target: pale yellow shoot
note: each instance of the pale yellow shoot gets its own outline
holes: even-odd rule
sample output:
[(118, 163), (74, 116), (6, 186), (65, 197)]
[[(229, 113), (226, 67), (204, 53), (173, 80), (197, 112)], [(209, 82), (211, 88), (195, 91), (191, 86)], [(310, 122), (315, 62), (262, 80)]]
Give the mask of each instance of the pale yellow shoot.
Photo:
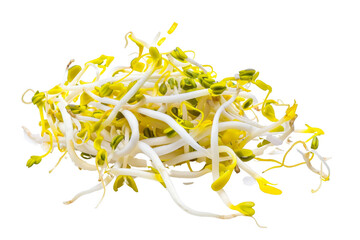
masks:
[(174, 32), (178, 25), (175, 21), (167, 32), (168, 34), (172, 34)]
[(157, 67), (161, 66), (162, 62), (162, 57), (160, 53), (156, 47), (150, 47), (149, 50), (149, 52), (154, 61), (155, 66)]
[(133, 70), (139, 72), (143, 72), (145, 67), (145, 64), (139, 61), (141, 59), (138, 57), (136, 58), (135, 58), (132, 60), (130, 65)]
[(86, 105), (92, 101), (93, 101), (93, 98), (89, 96), (86, 92), (83, 92), (80, 97), (80, 105), (82, 106)]
[(269, 131), (270, 132), (283, 132), (284, 131), (284, 127), (281, 125), (279, 125), (279, 126)]
[[(139, 48), (139, 56), (138, 54), (139, 58), (142, 54), (144, 48), (144, 44), (133, 36), (131, 32), (130, 33), (128, 36), (128, 38), (134, 42)], [(126, 43), (127, 41), (126, 37), (125, 35)]]
[(100, 135), (94, 140), (94, 148), (98, 151), (100, 151), (101, 147), (101, 144), (104, 138)]
[(321, 129), (320, 128), (312, 127), (307, 124), (305, 124), (307, 128), (308, 129), (303, 130), (299, 130), (296, 132), (305, 133), (316, 133), (316, 135), (323, 135), (324, 133), (325, 132)]
[(53, 95), (61, 93), (63, 91), (65, 91), (58, 85), (54, 87), (47, 92), (49, 95)]
[(157, 43), (158, 46), (161, 46), (166, 39), (166, 37), (164, 37), (160, 39)]
[(274, 195), (279, 195), (283, 192), (282, 191), (274, 187), (268, 185), (275, 185), (273, 184), (272, 184), (262, 177), (261, 178), (260, 176), (256, 178), (257, 183), (258, 182), (260, 190), (266, 193)]
[(295, 100), (293, 106), (289, 107), (286, 111), (286, 113), (284, 117), (284, 120), (287, 121), (293, 119), (296, 115), (296, 113), (297, 105)]

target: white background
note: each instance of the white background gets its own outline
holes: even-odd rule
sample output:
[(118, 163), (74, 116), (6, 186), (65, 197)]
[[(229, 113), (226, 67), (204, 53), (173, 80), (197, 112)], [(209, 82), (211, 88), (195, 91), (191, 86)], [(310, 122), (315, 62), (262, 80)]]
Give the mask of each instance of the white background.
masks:
[[(359, 208), (359, 153), (359, 122), (357, 116), (359, 109), (359, 17), (357, 1), (153, 1), (64, 1), (5, 1), (1, 3), (0, 18), (1, 114), (0, 235), (1, 239), (131, 239), (155, 238), (162, 239), (311, 239), (358, 236)], [(125, 65), (133, 48), (124, 49), (124, 35), (131, 30), (139, 37), (150, 42), (158, 31), (165, 33), (175, 20), (180, 25), (163, 45), (161, 51), (170, 50), (177, 46), (197, 51), (196, 59), (201, 63), (212, 65), (220, 76), (231, 76), (239, 70), (251, 67), (260, 71), (260, 78), (273, 86), (273, 95), (291, 102), (296, 99), (299, 104), (296, 127), (301, 128), (304, 123), (323, 128), (326, 134), (320, 138), (320, 150), (323, 155), (330, 156), (331, 178), (318, 193), (313, 194), (309, 191), (318, 186), (319, 180), (303, 166), (296, 169), (278, 169), (263, 175), (269, 180), (277, 183), (284, 193), (280, 196), (272, 196), (261, 193), (256, 186), (245, 186), (242, 181), (244, 173), (237, 175), (228, 187), (234, 202), (255, 201), (256, 218), (266, 229), (259, 229), (251, 219), (242, 217), (230, 220), (209, 219), (192, 216), (179, 209), (160, 185), (138, 180), (139, 193), (134, 193), (127, 187), (114, 194), (110, 186), (100, 207), (94, 208), (102, 194), (95, 193), (80, 199), (71, 206), (62, 205), (62, 201), (69, 200), (76, 193), (96, 184), (96, 174), (77, 170), (69, 159), (65, 159), (50, 176), (47, 172), (54, 166), (58, 158), (57, 153), (44, 159), (41, 164), (28, 169), (25, 165), (30, 156), (40, 154), (41, 148), (26, 141), (21, 126), (25, 125), (36, 132), (39, 119), (37, 110), (34, 106), (21, 104), (21, 95), (28, 88), (44, 91), (57, 84), (61, 80), (66, 63), (73, 58), (80, 64), (104, 54), (116, 56), (113, 65)], [(204, 210), (222, 212), (223, 208), (215, 193), (209, 188), (210, 180), (206, 178), (190, 186), (184, 186), (178, 182), (180, 194), (189, 205)]]

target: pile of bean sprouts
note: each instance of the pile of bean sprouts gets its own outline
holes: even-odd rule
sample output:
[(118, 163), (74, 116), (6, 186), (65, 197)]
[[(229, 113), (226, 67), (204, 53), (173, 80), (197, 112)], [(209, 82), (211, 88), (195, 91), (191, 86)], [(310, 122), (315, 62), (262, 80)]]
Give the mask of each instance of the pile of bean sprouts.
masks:
[[(194, 60), (195, 54), (192, 50), (184, 51), (178, 47), (170, 51), (161, 53), (158, 49), (166, 39), (158, 34), (153, 43), (149, 44), (129, 32), (125, 37), (127, 45), (129, 40), (137, 46), (139, 50), (130, 65), (108, 68), (115, 58), (103, 55), (80, 66), (73, 64), (73, 59), (67, 66), (63, 81), (48, 91), (34, 91), (30, 89), (25, 92), (22, 99), (24, 103), (32, 103), (39, 109), (40, 117), (41, 135), (33, 134), (24, 127), (25, 132), (35, 141), (46, 146), (48, 150), (45, 154), (31, 156), (27, 163), (28, 167), (40, 163), (45, 156), (57, 149), (62, 153), (57, 165), (67, 154), (79, 169), (98, 172), (100, 182), (92, 188), (79, 193), (71, 200), (65, 203), (70, 204), (83, 195), (96, 191), (103, 190), (105, 195), (106, 186), (112, 183), (115, 192), (125, 184), (137, 192), (136, 178), (144, 178), (162, 184), (177, 204), (188, 213), (199, 216), (226, 219), (238, 216), (254, 216), (254, 202), (232, 203), (224, 189), (234, 172), (249, 175), (256, 180), (261, 191), (270, 194), (281, 195), (281, 191), (248, 166), (249, 161), (269, 162), (275, 165), (267, 170), (283, 167), (293, 167), (305, 164), (311, 171), (320, 176), (320, 182), (329, 180), (330, 171), (324, 157), (318, 154), (319, 136), (325, 134), (320, 128), (310, 127), (298, 130), (294, 128), (297, 104), (288, 104), (270, 98), (272, 90), (271, 86), (258, 79), (259, 73), (253, 69), (245, 69), (223, 79), (217, 79), (217, 74), (210, 65), (202, 65)], [(214, 181), (205, 189), (212, 189), (233, 212), (232, 214), (217, 214), (195, 210), (184, 204), (177, 192), (172, 181), (173, 178), (195, 179), (209, 173)], [(264, 153), (283, 145), (290, 145), (287, 151), (282, 153), (282, 160), (260, 158)], [(295, 146), (301, 147), (298, 151), (304, 161), (294, 165), (285, 165), (285, 158)], [(294, 132), (301, 133), (307, 140), (291, 141), (289, 137)], [(95, 70), (95, 75), (88, 82), (81, 78), (90, 69)], [(264, 99), (259, 101), (252, 90), (256, 88), (264, 93)], [(315, 168), (310, 161), (315, 157), (321, 160), (319, 169)], [(25, 101), (24, 96), (29, 92), (34, 92), (31, 101)], [(177, 26), (175, 22), (166, 34), (171, 34)], [(176, 170), (177, 166), (184, 165), (188, 170)], [(201, 170), (193, 171), (195, 165), (202, 166)], [(149, 159), (139, 157), (139, 153), (145, 154)], [(323, 172), (323, 165), (328, 169)]]

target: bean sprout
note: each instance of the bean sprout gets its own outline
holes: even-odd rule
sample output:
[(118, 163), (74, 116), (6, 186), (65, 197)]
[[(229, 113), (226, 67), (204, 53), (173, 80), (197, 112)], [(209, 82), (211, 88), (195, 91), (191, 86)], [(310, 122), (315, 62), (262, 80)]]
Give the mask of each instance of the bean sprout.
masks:
[[(62, 154), (54, 169), (67, 154), (79, 169), (98, 172), (100, 183), (89, 189), (81, 192), (65, 203), (69, 204), (84, 195), (101, 190), (105, 192), (106, 186), (112, 182), (114, 191), (126, 184), (137, 192), (136, 178), (148, 179), (161, 183), (178, 205), (188, 213), (199, 216), (225, 219), (240, 216), (254, 217), (254, 202), (244, 202), (233, 205), (224, 190), (233, 172), (247, 174), (256, 180), (262, 192), (277, 195), (283, 193), (250, 167), (249, 162), (254, 161), (275, 164), (263, 172), (278, 168), (288, 168), (305, 165), (313, 172), (320, 176), (320, 186), (312, 192), (318, 191), (323, 181), (329, 181), (330, 168), (318, 151), (319, 136), (324, 134), (324, 130), (306, 125), (306, 129), (295, 129), (297, 103), (286, 104), (279, 100), (269, 99), (273, 87), (258, 79), (259, 73), (253, 69), (242, 70), (228, 78), (217, 79), (217, 74), (210, 65), (203, 65), (194, 60), (195, 54), (192, 50), (184, 51), (178, 47), (173, 50), (161, 53), (158, 48), (167, 39), (158, 34), (151, 45), (139, 39), (131, 31), (126, 36), (126, 47), (132, 41), (140, 49), (128, 67), (124, 65), (108, 70), (109, 65), (113, 62), (114, 57), (103, 55), (84, 64), (84, 67), (73, 65), (73, 60), (67, 65), (63, 82), (47, 91), (26, 90), (21, 99), (26, 104), (32, 103), (39, 109), (41, 131), (40, 135), (33, 134), (24, 126), (24, 131), (31, 139), (48, 147), (48, 151), (42, 155), (31, 156), (27, 163), (28, 167), (38, 164), (57, 147)], [(172, 178), (194, 179), (212, 173), (213, 179), (211, 187), (234, 213), (230, 214), (220, 214), (198, 211), (184, 204), (172, 182)], [(293, 165), (285, 164), (286, 158), (294, 147), (302, 147), (298, 150), (304, 161)], [(266, 152), (289, 145), (281, 161), (262, 157)], [(293, 134), (312, 135), (306, 140), (299, 140), (293, 143), (288, 137)], [(83, 77), (89, 68), (96, 69), (92, 80), (86, 82)], [(254, 93), (254, 89), (266, 92), (265, 98), (259, 102)], [(29, 91), (34, 93), (30, 103), (23, 98)], [(320, 169), (316, 168), (312, 162), (315, 157), (320, 160)], [(187, 164), (189, 171), (175, 169), (182, 164)], [(140, 153), (145, 154), (149, 159), (142, 159), (136, 156)], [(169, 35), (176, 29), (175, 22), (168, 32)], [(194, 172), (193, 167), (200, 164), (202, 168)], [(106, 78), (102, 77), (105, 71), (111, 72)], [(187, 56), (188, 51), (194, 54), (191, 58)]]

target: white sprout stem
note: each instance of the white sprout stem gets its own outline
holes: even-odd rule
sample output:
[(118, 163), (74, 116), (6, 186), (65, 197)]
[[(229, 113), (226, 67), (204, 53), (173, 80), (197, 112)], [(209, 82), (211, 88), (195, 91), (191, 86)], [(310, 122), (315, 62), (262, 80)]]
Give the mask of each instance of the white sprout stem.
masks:
[(330, 168), (323, 157), (317, 152), (319, 151), (313, 150), (312, 151), (320, 160), (325, 166), (327, 168), (328, 172), (327, 174), (323, 175), (323, 173), (321, 169), (319, 172), (319, 174), (322, 178), (327, 179), (330, 175)]
[(163, 180), (170, 195), (177, 205), (190, 214), (203, 217), (214, 217), (216, 218), (227, 219), (243, 215), (240, 213), (233, 214), (227, 215), (222, 215), (206, 212), (198, 211), (191, 208), (184, 204), (178, 195), (174, 187), (167, 171), (163, 164), (158, 156), (150, 146), (144, 143), (140, 142), (138, 144), (139, 149), (148, 156), (149, 156), (153, 163), (155, 167), (159, 172)]
[(206, 75), (207, 71), (201, 64), (197, 62), (193, 59), (189, 58), (186, 58), (185, 60), (194, 65), (198, 67), (203, 70)]
[(177, 178), (197, 178), (202, 176), (210, 172), (211, 172), (211, 170), (206, 168), (199, 171), (195, 171), (191, 172), (184, 171), (170, 170), (169, 175), (169, 176)]
[[(181, 138), (176, 141), (172, 142), (167, 145), (164, 145), (154, 148), (155, 152), (160, 156), (170, 153), (177, 149), (184, 146), (187, 142), (184, 138)], [(253, 131), (254, 127), (248, 125), (240, 122), (234, 121), (229, 121), (227, 122), (223, 122), (219, 123), (218, 131), (220, 132), (229, 129), (234, 129), (243, 130), (249, 132)], [(206, 127), (203, 131), (199, 136), (195, 136), (191, 135), (191, 137), (197, 141), (198, 141), (210, 135), (211, 133), (211, 127)]]
[[(169, 160), (164, 162), (165, 165), (171, 166), (183, 163), (189, 160), (194, 159), (200, 158), (202, 157), (206, 157), (203, 153), (196, 151), (192, 152), (190, 152), (178, 155), (175, 154), (174, 158), (172, 158)], [(233, 158), (229, 157), (222, 157), (218, 159), (220, 162), (230, 160)]]
[(218, 135), (219, 121), (221, 113), (235, 100), (238, 94), (234, 94), (229, 100), (219, 107), (214, 117), (211, 132), (211, 143), (212, 163), (212, 171), (213, 179), (215, 180), (219, 178), (219, 154)]
[(126, 168), (111, 168), (109, 171), (110, 173), (115, 175), (116, 176), (122, 175), (135, 177), (139, 177), (151, 180), (156, 180), (156, 177), (154, 173), (142, 171), (143, 170), (138, 170)]
[(189, 99), (196, 98), (204, 96), (210, 95), (208, 89), (202, 89), (200, 90), (194, 91), (185, 93), (167, 96), (163, 96), (155, 97), (145, 95), (146, 103), (176, 103), (184, 101)]
[[(98, 184), (91, 188), (80, 192), (74, 196), (71, 200), (63, 202), (67, 205), (73, 203), (75, 201), (79, 198), (85, 195), (101, 190), (103, 190), (103, 183), (98, 183)], [(104, 183), (106, 187), (113, 179), (113, 176), (108, 176), (104, 179)]]
[(82, 169), (83, 169), (91, 171), (95, 171), (97, 170), (96, 166), (88, 163), (78, 157), (74, 149), (73, 136), (73, 129), (71, 120), (71, 116), (69, 114), (66, 110), (65, 105), (65, 103), (62, 99), (58, 104), (59, 109), (62, 115), (63, 120), (65, 128), (65, 133), (64, 133), (66, 141), (66, 147), (70, 157), (76, 166)]
[(167, 136), (163, 136), (151, 138), (149, 138), (141, 140), (143, 142), (151, 146), (163, 145), (172, 143), (177, 141), (181, 138), (178, 135), (171, 138), (170, 138)]
[(186, 130), (177, 123), (173, 118), (168, 115), (159, 112), (144, 108), (140, 108), (139, 107), (138, 112), (149, 117), (160, 120), (166, 123), (175, 131), (179, 134), (181, 138), (185, 140), (187, 144), (188, 144), (198, 151), (202, 152), (208, 156), (211, 156), (209, 152), (200, 145), (188, 134)]
[(123, 105), (125, 104), (131, 99), (147, 80), (150, 77), (154, 70), (154, 65), (152, 65), (144, 74), (141, 78), (119, 101), (115, 106), (109, 116), (103, 123), (104, 126), (108, 126), (112, 121)]
[[(313, 150), (306, 153), (304, 153), (298, 149), (296, 150), (302, 155), (307, 167), (313, 172), (319, 175), (323, 178), (325, 179), (328, 178), (328, 177), (330, 173), (330, 169), (328, 165), (325, 161), (323, 157), (319, 154), (318, 155), (317, 151), (313, 151)], [(323, 172), (316, 169), (311, 163), (309, 159), (309, 154), (310, 152), (314, 153), (326, 167), (328, 170), (328, 175), (324, 175), (323, 177)]]
[[(283, 118), (278, 121), (274, 123), (264, 127), (256, 130), (256, 131), (251, 132), (243, 141), (244, 146), (249, 142), (256, 137), (263, 135), (267, 132), (279, 126), (285, 122), (287, 121)], [(267, 140), (272, 140), (271, 138)]]
[(114, 154), (116, 158), (117, 157), (121, 157), (124, 156), (128, 154), (133, 150), (135, 149), (140, 137), (139, 132), (139, 124), (137, 119), (133, 113), (127, 110), (120, 111), (124, 116), (128, 122), (131, 129), (131, 137), (128, 143), (121, 149), (117, 148)]

